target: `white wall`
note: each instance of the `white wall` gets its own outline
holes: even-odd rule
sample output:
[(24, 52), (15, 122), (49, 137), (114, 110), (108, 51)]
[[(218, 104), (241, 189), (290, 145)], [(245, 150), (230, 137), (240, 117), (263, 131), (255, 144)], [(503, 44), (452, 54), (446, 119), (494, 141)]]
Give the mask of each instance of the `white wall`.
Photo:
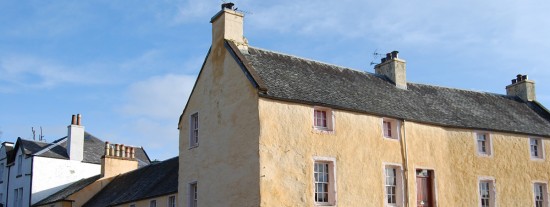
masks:
[(62, 189), (72, 183), (81, 179), (91, 177), (100, 174), (101, 170), (101, 165), (97, 164), (83, 163), (78, 161), (40, 157), (34, 157), (33, 170), (32, 192), (33, 194), (31, 203), (33, 204)]
[(7, 160), (5, 147), (3, 145), (0, 149), (0, 167), (4, 167), (2, 176), (0, 180), (0, 194), (2, 195), (0, 199), (0, 203), (5, 204), (6, 202), (7, 181), (8, 169), (6, 165), (7, 165)]
[(27, 157), (24, 155), (22, 156), (23, 160), (22, 165), (22, 172), (20, 176), (18, 175), (17, 170), (19, 155), (21, 155), (21, 151), (17, 149), (14, 165), (10, 169), (11, 171), (9, 177), (10, 181), (9, 182), (8, 191), (7, 189), (8, 199), (7, 206), (14, 206), (14, 200), (15, 202), (14, 193), (14, 189), (23, 188), (23, 206), (28, 206), (29, 204), (28, 202), (30, 197), (29, 192), (30, 192), (29, 185), (30, 187), (31, 178), (30, 174), (31, 170), (32, 157)]

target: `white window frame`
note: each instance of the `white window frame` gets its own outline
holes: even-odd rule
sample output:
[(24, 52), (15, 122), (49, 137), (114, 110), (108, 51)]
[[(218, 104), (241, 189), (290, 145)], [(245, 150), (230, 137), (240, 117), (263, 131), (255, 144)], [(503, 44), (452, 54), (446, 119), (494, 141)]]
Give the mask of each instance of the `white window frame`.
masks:
[[(401, 165), (400, 164), (392, 163), (383, 163), (383, 175), (382, 173), (384, 190), (383, 189), (384, 195), (384, 206), (403, 206), (404, 202), (404, 198), (403, 169)], [(387, 189), (388, 185), (387, 180), (387, 169), (394, 169), (396, 173), (395, 174), (395, 198), (396, 202), (397, 203), (393, 204), (388, 203), (388, 193)]]
[[(0, 183), (3, 183), (4, 179), (3, 180), (4, 176), (4, 171), (5, 165), (6, 164), (2, 163), (0, 165)], [(1, 201), (1, 197), (0, 199)]]
[[(190, 131), (189, 138), (189, 148), (195, 148), (199, 146), (200, 134), (200, 119), (199, 114), (197, 111), (189, 116), (189, 133)], [(196, 120), (195, 118), (196, 116)]]
[(168, 207), (176, 207), (176, 198), (173, 194), (173, 196), (169, 196), (168, 199), (167, 203)]
[(195, 181), (188, 184), (188, 206), (191, 207), (197, 207), (198, 205), (198, 183), (199, 182)]
[[(314, 206), (336, 206), (337, 200), (337, 182), (336, 159), (332, 157), (322, 157), (314, 156), (312, 164), (312, 198)], [(315, 200), (316, 196), (316, 189), (315, 168), (315, 164), (320, 163), (328, 164), (328, 198), (328, 202), (318, 202)]]
[(156, 199), (152, 199), (154, 200), (150, 200), (149, 205), (149, 207), (157, 207), (157, 204)]
[[(531, 137), (528, 139), (529, 145), (529, 154), (531, 159), (534, 160), (545, 160), (544, 145), (543, 139), (539, 138)], [(539, 143), (536, 145), (537, 155), (538, 156), (534, 156), (533, 153), (533, 148), (532, 141), (536, 141)]]
[(547, 207), (549, 206), (548, 183), (545, 181), (534, 181), (532, 187), (533, 185), (533, 203), (535, 207), (539, 207), (536, 205), (537, 199), (536, 190), (537, 186), (542, 186), (542, 191), (543, 201), (542, 205), (543, 207)]
[(478, 198), (478, 205), (479, 207), (483, 207), (482, 204), (481, 186), (482, 182), (486, 182), (489, 183), (489, 207), (493, 207), (497, 206), (497, 197), (496, 182), (494, 178), (492, 177), (483, 176), (478, 178), (477, 186)]
[(23, 158), (22, 154), (19, 154), (17, 157), (18, 161), (16, 162), (18, 162), (17, 167), (17, 176), (21, 176), (22, 175), (22, 171), (23, 165), (22, 167)]
[[(474, 136), (475, 143), (475, 147), (476, 153), (478, 156), (485, 157), (493, 157), (493, 141), (492, 134), (488, 132), (480, 131), (478, 132), (476, 132)], [(482, 152), (480, 148), (480, 143), (479, 139), (480, 135), (484, 135), (485, 139), (485, 152)]]
[[(312, 111), (313, 116), (312, 117), (312, 125), (314, 130), (322, 132), (334, 132), (334, 114), (332, 109), (331, 108), (315, 106)], [(325, 118), (326, 123), (326, 127), (324, 126), (317, 126), (317, 116), (316, 118), (317, 111), (320, 111), (325, 112), (326, 116)]]
[[(401, 123), (399, 120), (388, 118), (382, 118), (381, 125), (382, 133), (382, 137), (389, 140), (397, 140), (397, 142), (400, 138), (400, 131)], [(390, 128), (389, 131), (391, 132), (389, 137), (387, 134), (387, 124), (385, 123), (389, 123), (390, 124)]]

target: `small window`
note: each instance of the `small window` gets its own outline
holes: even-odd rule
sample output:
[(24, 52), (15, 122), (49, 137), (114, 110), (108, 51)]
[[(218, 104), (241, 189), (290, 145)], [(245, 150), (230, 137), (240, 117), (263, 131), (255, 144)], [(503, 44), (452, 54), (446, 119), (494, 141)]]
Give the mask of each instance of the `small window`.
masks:
[(383, 118), (382, 121), (382, 123), (383, 137), (391, 139), (397, 139), (399, 138), (398, 127), (398, 121), (393, 119)]
[(495, 196), (494, 181), (492, 180), (480, 180), (479, 184), (480, 202), (480, 206), (483, 207), (494, 207), (495, 205)]
[(546, 183), (534, 183), (534, 197), (535, 207), (548, 207), (548, 198), (547, 187)]
[(193, 114), (192, 114), (190, 118), (190, 133), (189, 144), (190, 148), (197, 147), (199, 143), (199, 119), (198, 112)]
[(314, 203), (318, 205), (335, 205), (336, 201), (335, 200), (335, 187), (334, 162), (327, 160), (316, 160), (314, 163)]
[(169, 196), (168, 201), (168, 207), (176, 207), (176, 200), (175, 196)]
[(543, 146), (542, 139), (538, 138), (530, 138), (530, 150), (531, 158), (542, 159), (544, 159)]
[(490, 133), (477, 133), (476, 135), (477, 147), (477, 151), (479, 155), (483, 155), (487, 156), (491, 155), (491, 138), (489, 134)]
[(402, 185), (402, 177), (401, 168), (398, 166), (386, 166), (385, 169), (385, 200), (386, 206), (402, 206), (402, 191), (401, 193)]
[(156, 207), (156, 200), (151, 200), (150, 203), (150, 207)]
[(315, 107), (314, 110), (313, 125), (315, 129), (325, 131), (332, 131), (333, 129), (333, 125), (332, 110), (325, 108)]
[(14, 189), (14, 206), (17, 207), (22, 207), (23, 205), (23, 188), (18, 188), (20, 189)]
[(19, 176), (22, 175), (22, 165), (23, 157), (22, 155), (18, 155), (17, 159), (18, 159), (17, 171), (17, 175)]
[(197, 207), (198, 205), (198, 183), (196, 182), (194, 182), (189, 184), (189, 207)]
[(4, 168), (5, 166), (3, 162), (1, 165), (0, 163), (0, 183), (3, 182), (4, 172)]

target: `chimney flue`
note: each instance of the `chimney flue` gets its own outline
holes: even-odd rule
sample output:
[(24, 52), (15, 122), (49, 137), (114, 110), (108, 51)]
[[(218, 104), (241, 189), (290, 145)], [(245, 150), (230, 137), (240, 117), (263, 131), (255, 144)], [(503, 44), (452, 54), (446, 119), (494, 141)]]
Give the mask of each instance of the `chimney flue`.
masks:
[(398, 58), (398, 51), (392, 51), (391, 53), (392, 59), (394, 59)]
[(77, 120), (76, 125), (79, 125), (80, 127), (81, 123), (81, 114), (77, 114)]
[(76, 115), (73, 114), (72, 116), (71, 125), (75, 125), (76, 123)]
[(230, 2), (228, 3), (223, 3), (221, 6), (222, 11), (224, 9), (229, 9), (233, 10), (234, 4), (235, 3)]

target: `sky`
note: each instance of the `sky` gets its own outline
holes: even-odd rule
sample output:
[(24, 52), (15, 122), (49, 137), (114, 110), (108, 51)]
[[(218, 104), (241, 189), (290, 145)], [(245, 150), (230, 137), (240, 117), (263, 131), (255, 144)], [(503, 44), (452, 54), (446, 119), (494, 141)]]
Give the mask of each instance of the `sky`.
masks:
[[(88, 132), (105, 141), (144, 147), (151, 159), (164, 160), (178, 155), (178, 121), (211, 43), (211, 17), (220, 10), (221, 1), (196, 0), (120, 1), (18, 0), (2, 0), (0, 4), (0, 140), (14, 142), (18, 137), (33, 139), (32, 127), (43, 130), (44, 140), (50, 142), (65, 136), (73, 114), (82, 114), (82, 123)], [(240, 0), (234, 2), (237, 8), (245, 14), (244, 35), (252, 46), (351, 68), (359, 71), (374, 72), (372, 62), (378, 63), (380, 58), (373, 53), (385, 53), (395, 50), (399, 51), (400, 58), (407, 61), (407, 80), (411, 82), (502, 94), (506, 93), (505, 88), (517, 74), (528, 74), (530, 79), (535, 81), (537, 100), (550, 109), (550, 0), (486, 0), (482, 1), (472, 0), (454, 1), (444, 0), (404, 1), (393, 0), (373, 1), (341, 0), (337, 1), (297, 0), (260, 1)]]

